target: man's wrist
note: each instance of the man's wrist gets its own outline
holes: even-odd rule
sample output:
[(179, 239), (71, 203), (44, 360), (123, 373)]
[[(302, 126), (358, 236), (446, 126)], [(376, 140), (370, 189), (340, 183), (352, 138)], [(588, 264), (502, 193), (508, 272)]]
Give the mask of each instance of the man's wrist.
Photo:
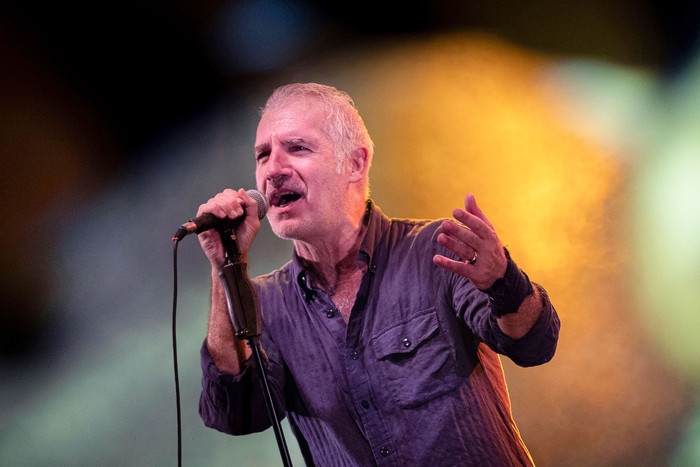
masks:
[(516, 264), (512, 259), (507, 249), (503, 248), (507, 261), (506, 271), (503, 277), (495, 281), (493, 285), (484, 291), (488, 295), (491, 306), (492, 312), (495, 316), (499, 318), (505, 315), (517, 312), (524, 299), (533, 293), (533, 287), (528, 277)]

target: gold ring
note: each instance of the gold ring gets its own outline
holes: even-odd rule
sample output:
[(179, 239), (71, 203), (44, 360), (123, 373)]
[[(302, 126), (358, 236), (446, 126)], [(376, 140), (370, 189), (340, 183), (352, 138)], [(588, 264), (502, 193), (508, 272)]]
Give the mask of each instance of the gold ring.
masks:
[(474, 251), (474, 256), (470, 259), (466, 261), (466, 263), (472, 265), (476, 263), (477, 259), (478, 256), (476, 251)]

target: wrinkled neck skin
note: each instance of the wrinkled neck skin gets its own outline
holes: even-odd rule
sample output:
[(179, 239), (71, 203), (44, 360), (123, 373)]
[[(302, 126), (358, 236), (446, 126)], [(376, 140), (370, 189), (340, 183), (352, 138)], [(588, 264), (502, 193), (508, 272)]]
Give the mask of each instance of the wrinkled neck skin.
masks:
[(305, 268), (310, 271), (312, 282), (332, 296), (339, 284), (359, 270), (356, 262), (356, 258), (364, 233), (365, 227), (362, 221), (365, 207), (364, 203), (352, 212), (334, 233), (322, 236), (312, 242), (295, 240), (294, 244), (296, 252)]

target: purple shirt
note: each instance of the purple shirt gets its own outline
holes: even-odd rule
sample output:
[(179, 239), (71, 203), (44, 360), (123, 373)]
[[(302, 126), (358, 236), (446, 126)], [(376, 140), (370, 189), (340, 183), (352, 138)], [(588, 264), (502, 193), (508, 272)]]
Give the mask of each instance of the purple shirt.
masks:
[[(440, 221), (389, 219), (370, 201), (366, 218), (367, 229), (357, 261), (365, 273), (347, 326), (331, 299), (322, 290), (312, 288), (296, 256), (281, 269), (255, 279), (264, 327), (261, 343), (269, 359), (268, 375), (279, 413), (287, 416), (307, 464), (325, 466), (411, 465), (450, 466), (498, 466), (533, 465), (512, 418), (509, 398), (498, 353), (507, 356), (522, 367), (547, 363), (555, 353), (560, 321), (544, 290), (538, 286), (545, 308), (530, 333), (515, 341), (501, 332), (490, 310), (488, 296), (474, 287), (469, 280), (436, 266), (432, 260), (434, 253), (455, 257), (437, 243)], [(205, 345), (202, 349), (203, 387), (199, 411), (206, 426), (235, 435), (261, 431), (271, 426), (252, 359), (245, 363), (240, 376), (218, 371)]]

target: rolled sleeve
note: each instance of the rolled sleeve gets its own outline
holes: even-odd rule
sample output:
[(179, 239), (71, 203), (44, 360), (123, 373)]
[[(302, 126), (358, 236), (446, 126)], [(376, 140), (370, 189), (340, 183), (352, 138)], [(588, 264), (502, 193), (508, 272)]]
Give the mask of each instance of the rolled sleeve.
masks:
[(559, 334), (560, 322), (557, 314), (544, 288), (533, 282), (533, 287), (537, 287), (543, 307), (542, 312), (533, 326), (526, 335), (518, 339), (514, 339), (503, 333), (498, 323), (497, 316), (492, 313), (487, 295), (477, 289), (465, 279), (460, 278), (456, 289), (454, 305), (458, 316), (465, 321), (474, 334), (494, 351), (509, 358), (518, 365), (523, 367), (541, 365), (551, 360), (555, 353)]
[[(206, 426), (231, 435), (243, 435), (263, 431), (271, 426), (260, 382), (259, 373), (256, 368), (254, 360), (250, 359), (243, 363), (241, 373), (237, 375), (222, 371), (217, 367), (209, 352), (205, 341), (201, 348), (200, 354), (202, 373), (202, 390), (200, 395), (199, 408), (200, 416)], [(277, 414), (280, 418), (284, 416), (283, 408), (280, 402), (279, 391), (274, 391), (273, 397)]]
[(502, 332), (496, 321), (495, 317), (491, 317), (492, 327), (493, 347), (498, 352), (507, 356), (516, 364), (523, 367), (541, 365), (551, 360), (555, 353), (557, 345), (560, 326), (559, 318), (544, 289), (537, 284), (532, 284), (538, 288), (543, 305), (543, 310), (534, 325), (526, 335), (518, 339), (513, 339)]

